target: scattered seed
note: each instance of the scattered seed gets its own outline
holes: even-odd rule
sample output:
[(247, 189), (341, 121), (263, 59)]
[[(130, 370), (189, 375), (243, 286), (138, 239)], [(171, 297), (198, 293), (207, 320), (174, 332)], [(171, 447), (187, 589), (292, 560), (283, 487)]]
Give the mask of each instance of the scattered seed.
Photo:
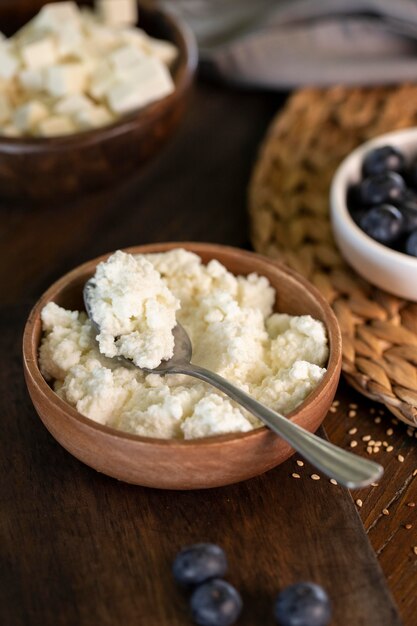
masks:
[(299, 467), (303, 467), (304, 466), (304, 462), (301, 460), (297, 460), (296, 462)]
[(374, 444), (375, 446), (380, 447), (382, 444), (382, 442), (380, 441), (376, 441)]
[(350, 447), (353, 448), (357, 446), (358, 444), (359, 443), (355, 440), (352, 440), (350, 443)]
[(369, 441), (369, 446), (371, 446), (375, 445), (376, 441), (375, 443), (375, 440), (371, 439)]
[(348, 413), (348, 417), (351, 418), (352, 418), (356, 417), (357, 413), (356, 410), (350, 410)]
[(383, 441), (382, 443), (383, 447), (387, 448), (389, 444), (388, 443), (387, 441)]
[(386, 432), (387, 436), (392, 436), (394, 432), (395, 431), (391, 428), (388, 428)]
[(340, 401), (338, 400), (334, 400), (332, 404), (337, 407), (338, 406), (340, 405)]
[(374, 419), (374, 423), (378, 424), (381, 423), (381, 417), (377, 417)]
[(412, 524), (411, 523), (407, 523), (406, 525), (405, 523), (405, 529), (409, 530), (410, 529), (412, 528)]
[(388, 452), (392, 452), (393, 450), (394, 449), (392, 445), (391, 445), (387, 447), (386, 450)]
[(417, 476), (417, 470), (416, 468), (413, 472), (412, 476), (414, 477)]
[(411, 508), (414, 508), (416, 506), (415, 503), (416, 502), (411, 502), (407, 503), (407, 506)]
[(300, 477), (301, 476), (297, 473), (292, 473), (292, 477), (296, 479), (299, 479)]
[(337, 481), (333, 478), (331, 478), (330, 481), (330, 483), (334, 485), (338, 485)]
[(413, 549), (415, 555), (417, 555), (417, 546), (414, 546)]
[(404, 455), (403, 457), (400, 453), (397, 457), (397, 458), (400, 463), (403, 463), (404, 461)]
[(407, 436), (412, 437), (413, 437), (414, 433), (413, 429), (411, 428), (407, 428), (406, 432)]
[(379, 416), (380, 415), (384, 415), (385, 411), (384, 413), (384, 409), (378, 409)]
[(320, 480), (320, 476), (316, 474), (312, 474), (311, 477), (312, 480)]
[(351, 428), (348, 432), (348, 434), (353, 435), (357, 433), (358, 429), (355, 427), (353, 428)]
[(374, 414), (375, 412), (375, 408), (371, 407), (373, 408), (370, 408), (370, 414)]
[(389, 514), (389, 510), (385, 508), (382, 510), (382, 514), (386, 516), (390, 515)]
[(392, 424), (394, 425), (398, 425), (399, 423), (397, 419), (396, 418), (392, 418), (391, 421)]
[(356, 505), (360, 508), (362, 507), (363, 503), (361, 499), (357, 499), (356, 501)]
[(336, 413), (337, 411), (336, 407), (331, 406), (329, 410), (331, 413)]
[(380, 484), (373, 482), (375, 483), (371, 483), (371, 486), (376, 487)]
[(378, 446), (374, 446), (373, 451), (375, 454), (380, 452), (380, 447)]
[(366, 448), (368, 454), (372, 454), (373, 450), (374, 449), (370, 446), (368, 446), (367, 449)]
[(370, 435), (366, 435), (362, 437), (362, 441), (367, 442), (369, 442), (371, 440), (371, 436)]
[(357, 409), (358, 408), (358, 404), (354, 403), (350, 403), (349, 406), (349, 408), (353, 409)]

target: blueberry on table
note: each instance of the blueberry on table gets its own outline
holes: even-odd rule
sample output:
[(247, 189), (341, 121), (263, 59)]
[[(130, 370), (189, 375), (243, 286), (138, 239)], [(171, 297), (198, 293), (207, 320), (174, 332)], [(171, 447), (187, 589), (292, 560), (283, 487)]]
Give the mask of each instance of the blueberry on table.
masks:
[(373, 239), (381, 243), (388, 245), (393, 244), (399, 237), (403, 231), (404, 219), (400, 210), (394, 206), (388, 205), (380, 205), (372, 208), (363, 215), (359, 224), (362, 230)]
[(274, 609), (274, 614), (277, 621), (280, 626), (326, 626), (330, 623), (331, 615), (331, 607), (329, 597), (323, 588), (316, 584), (309, 582), (302, 582), (290, 586), (282, 590), (277, 597)]
[(229, 626), (235, 623), (238, 618), (242, 608), (242, 601), (240, 595), (234, 587), (229, 583), (220, 579), (213, 579), (199, 586), (192, 594), (190, 602), (193, 620), (200, 626)]
[(361, 203), (367, 205), (375, 205), (390, 202), (400, 201), (405, 196), (406, 186), (404, 180), (398, 173), (392, 172), (382, 174), (367, 178), (360, 183), (359, 192)]
[(225, 553), (218, 545), (210, 543), (199, 543), (183, 548), (177, 555), (173, 564), (173, 575), (176, 581), (185, 586), (197, 585), (212, 578), (222, 577), (227, 572), (227, 561)]
[(362, 173), (364, 177), (368, 177), (386, 173), (387, 172), (402, 172), (405, 165), (405, 159), (401, 152), (397, 149), (388, 145), (383, 146), (369, 151), (364, 158), (362, 166)]
[(405, 250), (407, 254), (417, 257), (417, 227), (408, 237), (405, 244)]

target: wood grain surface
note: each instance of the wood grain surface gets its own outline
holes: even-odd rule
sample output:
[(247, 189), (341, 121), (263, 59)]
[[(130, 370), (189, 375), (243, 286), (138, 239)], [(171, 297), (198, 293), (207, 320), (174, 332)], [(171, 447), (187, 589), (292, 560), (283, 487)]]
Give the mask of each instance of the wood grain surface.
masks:
[[(387, 471), (383, 484), (360, 493), (364, 506), (357, 510), (348, 492), (324, 479), (311, 481), (309, 467), (299, 468), (300, 480), (290, 477), (297, 467), (294, 459), (260, 477), (237, 485), (208, 491), (168, 492), (129, 486), (96, 473), (73, 458), (53, 440), (36, 415), (24, 384), (21, 360), (21, 335), (28, 312), (41, 293), (58, 277), (80, 263), (107, 251), (142, 243), (183, 239), (215, 242), (247, 247), (246, 188), (256, 149), (269, 121), (284, 98), (266, 93), (237, 92), (201, 83), (193, 98), (185, 122), (171, 143), (138, 177), (112, 190), (65, 205), (58, 200), (42, 208), (1, 204), (0, 238), (1, 244), (0, 284), (2, 292), (0, 349), (2, 420), (0, 443), (1, 496), (0, 509), (0, 623), (9, 626), (135, 626), (188, 626), (187, 601), (173, 584), (169, 567), (177, 548), (195, 541), (210, 540), (220, 543), (228, 553), (230, 564), (228, 579), (241, 590), (245, 605), (239, 625), (272, 625), (272, 601), (281, 586), (308, 578), (326, 585), (334, 606), (333, 626), (396, 626), (401, 623), (357, 513), (359, 509), (406, 626), (414, 626), (417, 604), (415, 591), (416, 569), (416, 508), (407, 507), (407, 501), (417, 501), (416, 480), (411, 473), (417, 467), (414, 442), (399, 425), (391, 437), (406, 459), (401, 463), (387, 453), (379, 453)], [(340, 404), (327, 422), (331, 439), (348, 447), (351, 424), (374, 435), (390, 426), (390, 417), (378, 425), (373, 423), (376, 407), (342, 384), (338, 396)], [(357, 403), (356, 418), (348, 418), (349, 403)], [(412, 530), (403, 529), (405, 523), (414, 523)], [(389, 517), (380, 511), (389, 507)]]

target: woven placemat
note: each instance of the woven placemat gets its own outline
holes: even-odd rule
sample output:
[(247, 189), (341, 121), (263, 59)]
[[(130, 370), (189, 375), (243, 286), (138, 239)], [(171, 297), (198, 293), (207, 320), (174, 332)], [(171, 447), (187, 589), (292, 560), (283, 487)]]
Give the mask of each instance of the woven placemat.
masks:
[(417, 125), (417, 86), (404, 85), (400, 87), (367, 89), (338, 87), (327, 89), (308, 88), (296, 92), (273, 121), (261, 148), (249, 187), (249, 205), (252, 243), (257, 251), (285, 262), (316, 285), (332, 306), (339, 321), (343, 337), (343, 372), (349, 383), (366, 396), (382, 403), (400, 419), (413, 426), (417, 426), (417, 304), (398, 298), (371, 286), (357, 275), (341, 258), (333, 239), (329, 217), (329, 190), (332, 177), (341, 160), (354, 148), (371, 137), (396, 129)]

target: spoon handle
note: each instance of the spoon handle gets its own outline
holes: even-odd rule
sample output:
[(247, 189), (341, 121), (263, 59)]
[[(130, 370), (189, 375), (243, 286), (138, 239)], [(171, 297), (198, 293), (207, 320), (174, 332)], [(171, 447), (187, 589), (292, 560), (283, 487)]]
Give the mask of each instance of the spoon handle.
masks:
[(178, 373), (188, 374), (214, 386), (226, 394), (262, 421), (272, 430), (284, 439), (307, 460), (329, 477), (336, 479), (339, 483), (351, 489), (362, 487), (378, 480), (383, 475), (383, 467), (378, 464), (346, 451), (311, 433), (290, 421), (282, 415), (268, 408), (219, 375), (196, 365), (191, 364), (174, 370)]

